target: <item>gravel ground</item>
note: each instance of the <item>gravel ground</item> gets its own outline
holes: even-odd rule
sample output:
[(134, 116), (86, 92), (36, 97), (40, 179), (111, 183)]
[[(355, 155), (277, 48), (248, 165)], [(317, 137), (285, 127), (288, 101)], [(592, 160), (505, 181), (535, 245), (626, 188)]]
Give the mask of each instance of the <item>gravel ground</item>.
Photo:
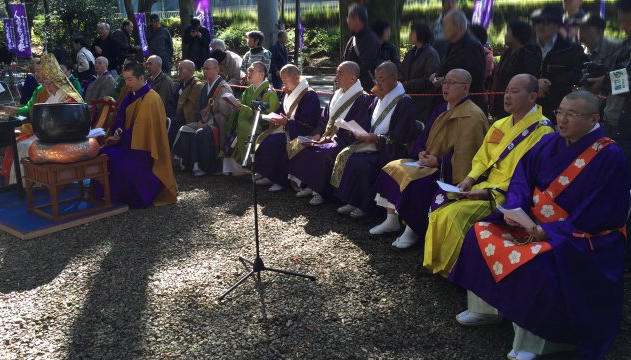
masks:
[[(254, 249), (249, 179), (220, 177), (195, 178), (179, 174), (180, 201), (174, 206), (137, 210), (31, 241), (22, 241), (0, 233), (0, 359), (62, 359), (66, 358), (137, 359), (504, 359), (512, 343), (511, 323), (482, 328), (461, 328), (453, 316), (466, 307), (464, 293), (443, 279), (420, 273), (420, 247), (403, 253), (390, 250), (390, 239), (370, 237), (366, 232), (376, 219), (353, 220), (335, 214), (333, 203), (314, 208), (288, 190), (274, 195), (261, 190), (261, 226), (263, 258), (268, 266), (295, 270), (317, 276), (316, 282), (264, 272), (262, 289), (256, 292), (251, 279), (235, 291), (222, 303), (215, 302), (218, 295), (246, 271), (236, 256), (251, 258)], [(631, 352), (631, 311), (627, 303), (621, 332), (611, 349), (608, 359), (628, 359)], [(576, 359), (576, 354), (565, 354), (548, 359)]]

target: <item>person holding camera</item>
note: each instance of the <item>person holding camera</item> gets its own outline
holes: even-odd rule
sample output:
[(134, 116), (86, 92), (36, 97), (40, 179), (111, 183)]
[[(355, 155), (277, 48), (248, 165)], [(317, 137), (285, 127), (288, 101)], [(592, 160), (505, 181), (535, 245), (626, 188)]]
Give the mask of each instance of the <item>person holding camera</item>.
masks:
[(191, 25), (186, 29), (182, 40), (183, 44), (183, 58), (191, 60), (195, 63), (196, 71), (202, 68), (204, 63), (209, 57), (210, 50), (209, 46), (211, 38), (209, 30), (201, 26), (201, 22), (197, 17), (191, 20)]

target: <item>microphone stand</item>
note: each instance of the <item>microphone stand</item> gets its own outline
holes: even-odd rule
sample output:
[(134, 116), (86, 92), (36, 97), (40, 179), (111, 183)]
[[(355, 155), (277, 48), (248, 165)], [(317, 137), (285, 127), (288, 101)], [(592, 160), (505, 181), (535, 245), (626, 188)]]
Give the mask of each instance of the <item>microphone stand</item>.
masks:
[(243, 276), (235, 283), (218, 297), (219, 301), (223, 300), (230, 293), (252, 276), (256, 275), (256, 286), (261, 283), (261, 271), (269, 271), (286, 275), (299, 277), (308, 279), (312, 281), (316, 280), (315, 276), (306, 275), (291, 271), (266, 267), (260, 255), (260, 246), (258, 220), (258, 210), (257, 187), (255, 181), (255, 171), (254, 173), (255, 157), (254, 152), (252, 148), (255, 141), (256, 132), (262, 111), (269, 105), (258, 101), (251, 134), (249, 140), (245, 158), (242, 165), (243, 167), (247, 167), (248, 157), (251, 156), (252, 172), (252, 181), (254, 213), (255, 258), (252, 262), (239, 255), (239, 260), (243, 263), (251, 266), (253, 269)]

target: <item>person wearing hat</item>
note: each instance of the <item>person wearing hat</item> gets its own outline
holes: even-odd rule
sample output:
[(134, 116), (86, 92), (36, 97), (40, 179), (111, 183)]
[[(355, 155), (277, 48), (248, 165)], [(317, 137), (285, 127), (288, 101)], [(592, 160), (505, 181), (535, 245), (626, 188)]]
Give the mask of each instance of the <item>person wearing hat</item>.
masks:
[(578, 33), (580, 42), (583, 46), (586, 55), (592, 63), (593, 62), (604, 65), (608, 69), (612, 66), (615, 59), (614, 55), (621, 45), (620, 41), (609, 39), (603, 36), (606, 25), (605, 20), (599, 17), (599, 15), (590, 12), (583, 16), (578, 23), (579, 29)]
[(571, 42), (579, 44), (578, 31), (578, 27), (581, 20), (585, 14), (585, 12), (582, 8), (583, 0), (563, 0), (563, 25), (561, 29), (561, 35), (567, 39)]
[(539, 103), (543, 108), (544, 115), (550, 119), (554, 119), (553, 113), (557, 108), (564, 96), (571, 92), (573, 86), (579, 84), (582, 74), (582, 64), (588, 60), (582, 49), (579, 45), (572, 43), (559, 34), (563, 23), (563, 10), (557, 5), (546, 5), (542, 8), (536, 9), (531, 15), (531, 19), (535, 32), (537, 45), (542, 56), (541, 76), (539, 80)]
[(219, 64), (219, 71), (224, 80), (229, 84), (239, 84), (244, 76), (244, 73), (240, 70), (243, 59), (237, 54), (233, 52), (228, 50), (224, 50), (220, 48), (214, 48), (210, 53), (209, 59), (210, 58), (216, 59)]

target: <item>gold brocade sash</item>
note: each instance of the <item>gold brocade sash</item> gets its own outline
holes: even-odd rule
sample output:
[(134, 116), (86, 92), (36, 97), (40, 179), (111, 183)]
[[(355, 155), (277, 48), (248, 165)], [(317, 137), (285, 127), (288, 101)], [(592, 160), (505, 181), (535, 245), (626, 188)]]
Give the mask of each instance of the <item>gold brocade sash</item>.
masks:
[[(343, 149), (336, 157), (335, 163), (332, 171), (330, 184), (339, 189), (347, 161), (350, 159), (351, 155), (360, 150), (366, 149), (366, 145), (375, 145), (373, 144), (368, 144), (361, 142), (357, 142)], [(386, 116), (397, 104), (405, 95), (401, 94), (392, 100), (392, 101), (381, 113), (371, 128), (371, 134), (379, 126)]]
[[(284, 133), (285, 131), (283, 126), (272, 126), (261, 133), (257, 138), (255, 142), (255, 152), (260, 145), (268, 136), (279, 133)], [(297, 107), (302, 99), (308, 91), (314, 91), (310, 88), (305, 88), (299, 95), (294, 102), (290, 107), (286, 115), (289, 119), (293, 115)]]
[[(359, 91), (342, 104), (333, 115), (329, 117), (329, 119), (327, 123), (326, 130), (322, 136), (322, 137), (329, 136), (333, 136), (337, 132), (338, 128), (334, 124), (336, 119), (358, 99), (363, 93), (363, 91)], [(298, 138), (291, 140), (287, 145), (288, 158), (291, 159), (294, 157), (304, 149), (308, 147), (308, 146), (300, 142)]]
[(414, 167), (405, 165), (404, 163), (416, 161), (413, 159), (398, 159), (390, 162), (381, 169), (392, 177), (398, 183), (401, 193), (413, 181), (426, 177), (433, 174), (439, 170), (438, 168), (420, 167)]

